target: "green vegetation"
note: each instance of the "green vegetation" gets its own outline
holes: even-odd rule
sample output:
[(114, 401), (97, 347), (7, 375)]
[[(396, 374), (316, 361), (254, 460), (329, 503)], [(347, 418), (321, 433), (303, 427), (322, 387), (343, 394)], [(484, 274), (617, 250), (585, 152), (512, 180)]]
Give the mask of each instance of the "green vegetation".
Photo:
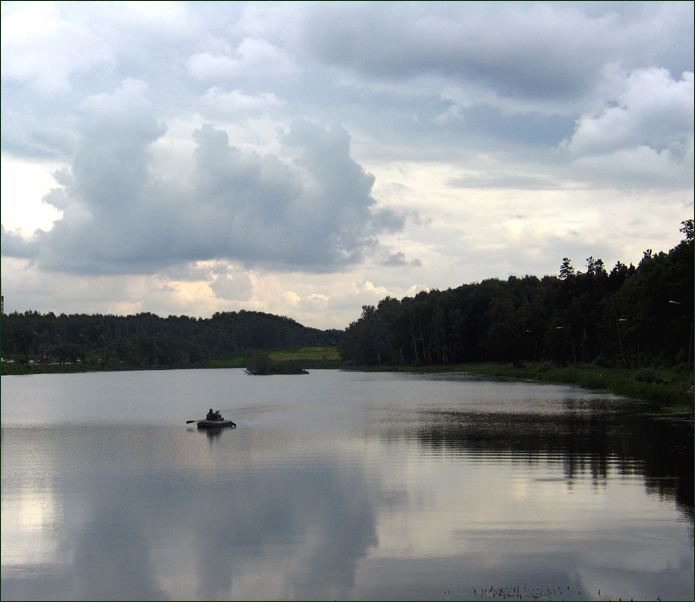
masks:
[(275, 363), (267, 354), (260, 352), (256, 352), (248, 356), (246, 363), (246, 373), (253, 375), (293, 374), (309, 374), (300, 364), (294, 362), (283, 362)]
[(649, 370), (633, 370), (618, 368), (601, 368), (592, 365), (580, 364), (573, 366), (560, 367), (550, 362), (545, 362), (536, 366), (524, 364), (518, 365), (489, 362), (479, 363), (411, 367), (407, 366), (368, 366), (347, 368), (359, 371), (384, 371), (434, 373), (464, 373), (511, 380), (571, 384), (593, 390), (610, 392), (615, 394), (653, 403), (659, 406), (665, 406), (693, 412), (693, 401), (692, 380), (689, 374), (665, 369)]
[(549, 363), (543, 363), (535, 367), (528, 365), (521, 366), (494, 364), (483, 364), (463, 366), (464, 371), (482, 375), (523, 380), (571, 384), (575, 384), (588, 389), (609, 391), (613, 393), (662, 405), (677, 406), (693, 409), (693, 394), (687, 373), (664, 370), (632, 370), (620, 368), (600, 368), (590, 365), (559, 367)]
[(267, 354), (260, 352), (256, 352), (247, 358), (246, 365), (246, 373), (253, 375), (269, 375), (274, 373), (274, 368), (272, 360), (268, 356)]
[[(144, 366), (135, 366), (122, 363), (103, 364), (100, 360), (103, 356), (101, 351), (86, 356), (86, 361), (79, 360), (74, 363), (42, 363), (38, 362), (27, 365), (24, 361), (2, 365), (2, 375), (19, 375), (49, 373), (65, 373), (95, 371), (153, 370), (189, 368), (247, 368), (249, 360), (255, 352), (233, 354), (225, 359), (212, 359), (197, 364), (175, 365), (166, 365), (156, 364)], [(335, 347), (298, 347), (269, 352), (265, 354), (272, 362), (275, 374), (303, 374), (307, 368), (317, 369), (340, 368), (342, 363)]]
[(272, 361), (286, 371), (295, 370), (299, 368), (309, 369), (338, 369), (342, 367), (342, 360), (338, 351), (337, 347), (301, 347), (269, 352), (269, 356)]
[(336, 347), (303, 347), (299, 348), (291, 348), (275, 351), (269, 353), (270, 358), (275, 361), (309, 361), (313, 362), (328, 361), (340, 361), (340, 356)]
[[(39, 366), (54, 364), (71, 365), (73, 369), (143, 369), (169, 367), (244, 367), (244, 355), (251, 350), (270, 351), (308, 346), (336, 347), (343, 331), (308, 328), (287, 317), (243, 310), (239, 312), (216, 313), (209, 319), (199, 319), (180, 316), (159, 317), (148, 312), (132, 316), (43, 314), (33, 312), (2, 314), (2, 340), (3, 374), (21, 372), (17, 364), (31, 365), (31, 370), (38, 371)], [(6, 364), (10, 359), (16, 364)]]
[(576, 272), (568, 258), (563, 260), (559, 276), (491, 279), (445, 291), (434, 290), (399, 300), (387, 296), (376, 306), (364, 306), (361, 318), (349, 326), (339, 345), (339, 350), (346, 366), (447, 366), (459, 364), (488, 362), (514, 364), (550, 362), (561, 367), (590, 364), (599, 369), (618, 368), (632, 370), (659, 368), (692, 375), (693, 363), (693, 220), (683, 222), (684, 240), (667, 254), (646, 251), (638, 267), (619, 263), (608, 274), (601, 259), (587, 258), (587, 272)]
[(565, 257), (558, 276), (491, 279), (445, 291), (434, 290), (399, 300), (387, 297), (376, 306), (364, 306), (361, 318), (342, 331), (310, 329), (286, 317), (247, 311), (217, 313), (208, 320), (174, 315), (164, 319), (148, 312), (133, 316), (73, 315), (31, 312), (2, 315), (2, 374), (177, 368), (244, 368), (253, 373), (301, 373), (308, 368), (341, 368), (371, 370), (463, 371), (497, 377), (568, 383), (670, 405), (692, 405), (693, 351), (693, 219), (682, 223), (685, 239), (668, 253), (647, 251), (637, 267), (618, 262), (608, 274), (601, 259), (587, 258), (587, 272), (576, 271)]

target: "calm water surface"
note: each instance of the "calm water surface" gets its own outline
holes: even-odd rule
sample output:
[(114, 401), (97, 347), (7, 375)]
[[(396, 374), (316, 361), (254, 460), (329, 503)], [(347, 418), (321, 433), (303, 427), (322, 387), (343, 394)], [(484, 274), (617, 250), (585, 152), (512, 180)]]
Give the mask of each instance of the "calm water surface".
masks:
[[(634, 600), (693, 599), (693, 419), (656, 413), (625, 399), (566, 386), (486, 381), (461, 375), (369, 374), (318, 370), (307, 376), (250, 377), (237, 370), (185, 370), (2, 377), (2, 599), (233, 599), (400, 599), (471, 600), (507, 596), (513, 599)], [(185, 426), (186, 419), (202, 418), (211, 405), (239, 426), (213, 435)]]

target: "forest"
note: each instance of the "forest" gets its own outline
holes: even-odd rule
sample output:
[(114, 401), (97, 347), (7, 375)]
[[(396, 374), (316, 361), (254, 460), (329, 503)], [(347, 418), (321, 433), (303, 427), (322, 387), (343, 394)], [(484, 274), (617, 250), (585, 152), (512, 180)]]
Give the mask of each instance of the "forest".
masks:
[(603, 367), (639, 368), (650, 366), (692, 371), (693, 360), (693, 219), (680, 223), (684, 239), (667, 253), (646, 250), (638, 266), (617, 263), (608, 273), (602, 260), (588, 257), (585, 271), (575, 270), (569, 258), (563, 259), (557, 276), (490, 279), (444, 291), (434, 290), (399, 300), (387, 296), (375, 306), (363, 306), (361, 317), (347, 328), (338, 348), (346, 365), (365, 366), (391, 365), (396, 366), (442, 365), (492, 361), (513, 363), (550, 361), (558, 365), (589, 363)]
[(218, 312), (208, 319), (173, 315), (163, 318), (151, 313), (141, 313), (129, 316), (76, 314), (72, 315), (48, 313), (44, 314), (34, 311), (2, 315), (2, 361), (10, 360), (25, 364), (31, 361), (67, 363), (91, 363), (106, 367), (121, 365), (141, 367), (156, 366), (179, 366), (200, 364), (255, 350), (266, 350), (300, 346), (336, 346), (342, 334), (340, 330), (322, 330), (306, 327), (287, 317), (259, 312), (242, 310), (238, 312)]
[(481, 362), (510, 362), (514, 364), (548, 362), (561, 366), (582, 363), (618, 368), (666, 367), (691, 373), (693, 362), (693, 219), (681, 223), (684, 239), (667, 253), (647, 250), (637, 266), (618, 263), (608, 272), (601, 259), (587, 258), (585, 271), (575, 270), (569, 257), (562, 260), (558, 276), (489, 279), (445, 291), (433, 290), (400, 300), (387, 296), (376, 305), (363, 306), (361, 317), (344, 330), (322, 330), (306, 327), (287, 317), (252, 311), (218, 312), (208, 319), (183, 316), (160, 317), (150, 312), (127, 316), (41, 313), (34, 311), (2, 315), (2, 361), (86, 364), (107, 368), (198, 365), (254, 351), (306, 346), (338, 347), (344, 366), (431, 366)]

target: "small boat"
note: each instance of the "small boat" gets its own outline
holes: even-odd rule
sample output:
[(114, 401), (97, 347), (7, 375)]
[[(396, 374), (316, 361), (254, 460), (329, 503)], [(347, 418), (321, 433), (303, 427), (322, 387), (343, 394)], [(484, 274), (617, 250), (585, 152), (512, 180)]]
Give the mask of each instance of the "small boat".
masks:
[(228, 420), (216, 421), (205, 420), (201, 420), (197, 422), (197, 428), (202, 429), (214, 429), (232, 427), (236, 427), (236, 423), (232, 421)]

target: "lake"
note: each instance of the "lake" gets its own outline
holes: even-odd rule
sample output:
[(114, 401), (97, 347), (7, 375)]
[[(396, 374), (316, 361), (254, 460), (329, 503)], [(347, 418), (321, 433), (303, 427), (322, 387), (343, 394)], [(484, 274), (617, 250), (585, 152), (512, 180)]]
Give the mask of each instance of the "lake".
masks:
[[(254, 377), (237, 370), (220, 369), (2, 376), (2, 599), (64, 600), (292, 600), (296, 599), (445, 600), (519, 599), (614, 600), (693, 600), (693, 417), (655, 411), (629, 399), (560, 385), (501, 382), (459, 374), (437, 375), (312, 371), (311, 375)], [(211, 406), (239, 425), (217, 433), (199, 431), (184, 421), (202, 418)]]

